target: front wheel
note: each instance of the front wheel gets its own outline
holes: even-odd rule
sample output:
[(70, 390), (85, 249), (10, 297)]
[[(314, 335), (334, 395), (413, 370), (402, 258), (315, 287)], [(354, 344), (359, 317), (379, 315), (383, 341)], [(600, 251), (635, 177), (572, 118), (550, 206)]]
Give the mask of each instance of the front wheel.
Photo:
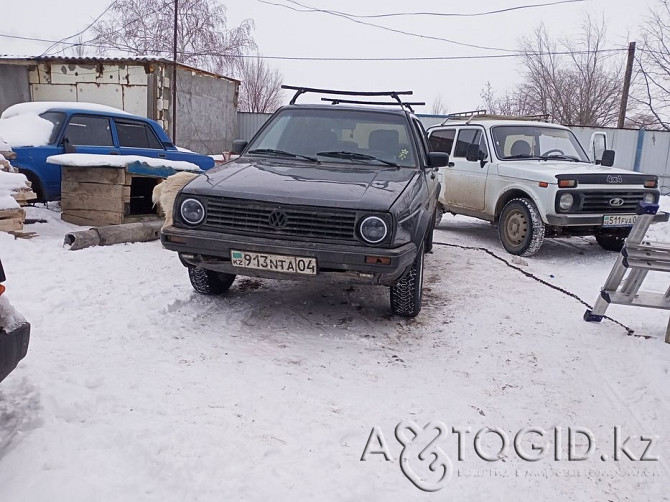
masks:
[(535, 205), (529, 198), (516, 198), (509, 201), (503, 208), (498, 224), (498, 233), (500, 242), (507, 252), (514, 255), (531, 256), (537, 252), (543, 243), (545, 232), (545, 226)]
[(188, 266), (188, 273), (191, 284), (194, 290), (200, 294), (209, 295), (219, 295), (225, 292), (230, 288), (234, 281), (236, 276), (233, 274), (222, 273), (206, 269), (200, 267)]
[(412, 265), (406, 273), (394, 285), (390, 287), (390, 301), (393, 314), (404, 317), (412, 318), (417, 316), (421, 310), (422, 298), (424, 256), (423, 245), (417, 251), (416, 257)]
[(609, 251), (620, 252), (624, 245), (627, 235), (619, 234), (596, 234), (595, 236), (596, 240), (600, 246), (604, 249)]

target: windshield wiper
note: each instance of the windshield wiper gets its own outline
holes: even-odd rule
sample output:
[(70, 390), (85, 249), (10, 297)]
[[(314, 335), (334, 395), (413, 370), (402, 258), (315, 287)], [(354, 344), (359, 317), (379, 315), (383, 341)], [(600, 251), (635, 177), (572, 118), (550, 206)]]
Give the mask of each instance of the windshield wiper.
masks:
[(263, 148), (265, 149), (257, 149), (248, 151), (247, 153), (252, 154), (268, 154), (286, 157), (296, 158), (300, 158), (308, 160), (312, 162), (318, 163), (319, 162), (317, 158), (312, 157), (304, 155), (287, 152), (282, 150)]
[(580, 160), (580, 159), (576, 157), (567, 155), (551, 155), (547, 156), (545, 155), (539, 157), (543, 160), (567, 160), (577, 162), (581, 161)]
[(527, 154), (520, 154), (516, 155), (513, 155), (504, 157), (505, 160), (512, 159), (543, 159), (543, 157)]
[(354, 160), (369, 161), (376, 161), (380, 162), (389, 166), (398, 167), (397, 163), (378, 158), (374, 156), (352, 152), (344, 151), (326, 151), (322, 152), (317, 152), (317, 156), (321, 156), (338, 158)]

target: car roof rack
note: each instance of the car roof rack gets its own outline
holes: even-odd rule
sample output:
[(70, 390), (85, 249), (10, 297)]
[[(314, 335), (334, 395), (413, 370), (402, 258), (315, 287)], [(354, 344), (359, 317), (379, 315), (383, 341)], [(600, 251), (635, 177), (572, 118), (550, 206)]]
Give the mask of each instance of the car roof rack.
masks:
[(333, 104), (347, 103), (348, 104), (365, 104), (386, 106), (391, 105), (398, 105), (413, 112), (412, 106), (425, 105), (425, 102), (405, 102), (401, 100), (400, 95), (412, 95), (414, 91), (350, 91), (326, 89), (314, 88), (286, 85), (282, 85), (281, 89), (295, 90), (296, 92), (290, 101), (291, 105), (295, 104), (297, 98), (301, 95), (307, 93), (329, 94), (339, 96), (364, 96), (373, 97), (388, 96), (396, 101), (390, 102), (368, 101), (360, 100), (352, 100), (336, 98), (320, 98), (324, 101), (327, 101)]
[(549, 122), (550, 118), (550, 114), (526, 115), (511, 115), (489, 114), (484, 108), (479, 110), (475, 110), (463, 112), (452, 113), (448, 115), (440, 125), (444, 125), (451, 120), (461, 120), (465, 119), (466, 123), (468, 123), (475, 118), (483, 119), (504, 120), (516, 120)]

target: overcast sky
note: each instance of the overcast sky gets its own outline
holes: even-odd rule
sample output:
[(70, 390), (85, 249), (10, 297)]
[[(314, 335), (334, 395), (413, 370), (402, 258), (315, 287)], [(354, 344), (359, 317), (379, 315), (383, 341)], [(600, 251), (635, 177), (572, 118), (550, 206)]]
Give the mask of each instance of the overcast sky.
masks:
[[(288, 0), (267, 0), (275, 5), (256, 0), (225, 0), (230, 27), (249, 17), (255, 24), (254, 37), (262, 55), (277, 57), (360, 58), (468, 57), (502, 55), (505, 51), (471, 47), (462, 44), (515, 51), (522, 36), (530, 35), (543, 22), (552, 38), (575, 37), (585, 17), (589, 13), (597, 19), (604, 18), (608, 26), (608, 48), (627, 48), (628, 42), (638, 40), (639, 27), (657, 0), (590, 0), (517, 10), (477, 17), (407, 16), (357, 19), (361, 21), (423, 36), (413, 36), (353, 22), (342, 17), (319, 12), (297, 12), (281, 5), (300, 8)], [(517, 58), (489, 58), (485, 59), (415, 61), (310, 61), (268, 60), (269, 64), (280, 70), (286, 84), (357, 90), (414, 90), (414, 100), (426, 101), (427, 106), (417, 108), (418, 113), (430, 113), (433, 102), (440, 96), (450, 112), (470, 110), (482, 104), (481, 91), (489, 80), (496, 92), (511, 88), (519, 79), (522, 69)], [(58, 2), (50, 0), (2, 0), (0, 34), (49, 39), (61, 39), (82, 30), (110, 4), (112, 0), (69, 0)], [(557, 0), (482, 0), (466, 2), (423, 0), (404, 1), (298, 0), (303, 5), (353, 14), (357, 16), (406, 12), (432, 12), (470, 14), (534, 4), (550, 3)], [(39, 55), (50, 44), (23, 41), (0, 37), (0, 54)], [(450, 39), (458, 44), (424, 37)]]

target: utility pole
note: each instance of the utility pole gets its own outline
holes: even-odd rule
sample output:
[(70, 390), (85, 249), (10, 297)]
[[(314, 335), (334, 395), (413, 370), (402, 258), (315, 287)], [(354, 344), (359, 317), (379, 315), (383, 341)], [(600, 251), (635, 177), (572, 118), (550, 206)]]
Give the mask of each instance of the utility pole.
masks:
[(623, 128), (625, 120), (626, 113), (633, 66), (636, 44), (635, 42), (630, 42), (628, 50), (628, 56), (626, 69), (624, 79), (621, 102), (618, 123), (618, 128)]
[(173, 61), (172, 84), (172, 140), (175, 145), (177, 140), (176, 138), (177, 94), (177, 39), (178, 31), (177, 33), (178, 25), (178, 0), (174, 0), (174, 19), (173, 42)]

